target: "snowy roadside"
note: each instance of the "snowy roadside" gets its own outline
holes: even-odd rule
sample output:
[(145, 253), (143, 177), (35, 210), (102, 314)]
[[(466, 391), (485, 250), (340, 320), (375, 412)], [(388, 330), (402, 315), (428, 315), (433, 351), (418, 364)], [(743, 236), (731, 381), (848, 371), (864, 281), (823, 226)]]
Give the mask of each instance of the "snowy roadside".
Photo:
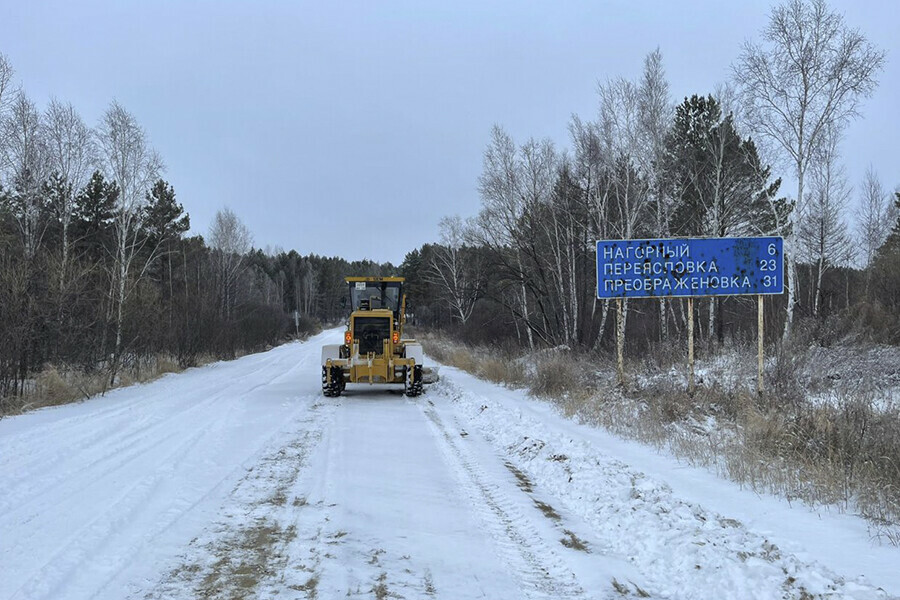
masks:
[(448, 399), (458, 411), (535, 483), (560, 500), (566, 509), (582, 517), (608, 545), (608, 550), (629, 559), (653, 588), (673, 597), (711, 598), (810, 597), (884, 598), (900, 592), (900, 549), (875, 546), (868, 538), (863, 520), (845, 515), (817, 514), (804, 507), (788, 508), (785, 502), (738, 489), (738, 485), (718, 479), (701, 469), (686, 467), (674, 459), (561, 417), (551, 406), (514, 391), (482, 381), (454, 368), (442, 367), (442, 382), (432, 386), (433, 395)]
[(316, 422), (310, 411), (320, 397), (318, 377), (318, 342), (328, 337), (324, 334), (304, 344), (287, 344), (267, 352), (170, 375), (154, 382), (115, 390), (106, 396), (11, 417), (0, 422), (0, 572), (0, 598), (31, 599), (82, 598), (120, 598), (140, 593), (172, 568), (192, 540), (216, 522), (233, 493), (238, 500), (248, 484), (238, 485), (273, 450), (282, 449), (294, 433)]

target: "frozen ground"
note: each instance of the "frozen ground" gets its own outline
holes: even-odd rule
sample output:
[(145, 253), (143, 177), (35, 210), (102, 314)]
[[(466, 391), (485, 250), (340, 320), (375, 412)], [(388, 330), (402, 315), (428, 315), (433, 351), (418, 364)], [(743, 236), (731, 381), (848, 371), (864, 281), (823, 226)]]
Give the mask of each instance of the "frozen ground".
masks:
[(748, 492), (647, 449), (559, 417), (549, 405), (445, 367), (441, 381), (413, 400), (389, 388), (349, 386), (345, 397), (324, 399), (319, 392), (319, 346), (340, 336), (333, 330), (313, 339), (114, 392), (84, 403), (54, 408), (0, 421), (0, 598), (439, 598), (882, 598), (900, 595), (900, 549), (875, 545), (867, 536), (865, 523), (851, 516), (818, 513)]

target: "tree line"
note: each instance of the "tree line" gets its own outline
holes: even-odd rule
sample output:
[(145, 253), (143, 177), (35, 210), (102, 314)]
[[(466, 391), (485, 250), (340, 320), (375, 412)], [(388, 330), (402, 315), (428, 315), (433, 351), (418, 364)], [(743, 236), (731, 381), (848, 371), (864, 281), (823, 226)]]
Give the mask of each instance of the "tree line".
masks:
[(118, 102), (112, 102), (94, 128), (87, 125), (72, 105), (53, 99), (42, 112), (21, 87), (13, 86), (13, 68), (0, 53), (0, 399), (11, 406), (26, 392), (36, 373), (50, 365), (100, 375), (113, 386), (123, 368), (136, 368), (149, 357), (168, 354), (184, 367), (196, 364), (200, 356), (227, 357), (254, 350), (315, 330), (318, 322), (334, 322), (342, 316), (343, 277), (352, 274), (377, 275), (394, 273), (393, 265), (283, 252), (267, 253), (255, 248), (248, 228), (227, 208), (218, 211), (206, 237), (189, 234), (191, 223), (173, 188), (162, 176), (165, 165), (135, 117)]
[[(597, 118), (588, 121), (573, 115), (569, 123), (569, 147), (559, 149), (549, 139), (516, 142), (500, 125), (493, 128), (478, 182), (482, 209), (466, 222), (455, 216), (441, 220), (441, 240), (408, 254), (403, 267), (424, 297), (417, 315), (434, 325), (450, 327), (477, 341), (507, 340), (525, 347), (565, 345), (596, 350), (614, 337), (611, 303), (596, 299), (595, 240), (704, 236), (717, 237), (777, 235), (785, 237), (786, 293), (769, 303), (767, 321), (777, 337), (790, 337), (795, 313), (822, 322), (840, 313), (852, 321), (864, 317), (881, 338), (900, 342), (900, 316), (897, 312), (898, 257), (895, 251), (900, 204), (887, 193), (871, 167), (857, 190), (856, 227), (850, 226), (852, 190), (841, 161), (840, 144), (845, 127), (859, 114), (860, 102), (874, 91), (885, 56), (821, 0), (791, 0), (775, 7), (759, 42), (747, 41), (733, 65), (732, 78), (713, 91), (672, 102), (660, 50), (650, 52), (637, 79), (616, 78), (599, 83)], [(686, 303), (679, 300), (624, 300), (622, 328), (638, 350), (686, 329)], [(754, 304), (743, 298), (716, 298), (694, 303), (701, 335), (712, 342), (755, 331)], [(784, 190), (781, 174), (795, 179), (796, 189)]]

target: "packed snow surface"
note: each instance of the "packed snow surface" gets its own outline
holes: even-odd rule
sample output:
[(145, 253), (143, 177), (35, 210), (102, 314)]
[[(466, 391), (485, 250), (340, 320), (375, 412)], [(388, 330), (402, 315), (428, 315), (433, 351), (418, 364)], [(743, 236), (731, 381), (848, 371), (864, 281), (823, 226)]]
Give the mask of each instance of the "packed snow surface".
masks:
[(344, 397), (324, 398), (320, 391), (320, 346), (339, 338), (340, 331), (328, 331), (304, 343), (292, 343), (262, 354), (192, 370), (76, 404), (0, 420), (0, 599), (341, 598), (859, 598), (889, 598), (900, 594), (900, 550), (870, 540), (865, 523), (853, 516), (816, 512), (752, 493), (648, 449), (563, 418), (550, 405), (444, 366), (441, 381), (413, 400), (389, 386), (349, 386)]

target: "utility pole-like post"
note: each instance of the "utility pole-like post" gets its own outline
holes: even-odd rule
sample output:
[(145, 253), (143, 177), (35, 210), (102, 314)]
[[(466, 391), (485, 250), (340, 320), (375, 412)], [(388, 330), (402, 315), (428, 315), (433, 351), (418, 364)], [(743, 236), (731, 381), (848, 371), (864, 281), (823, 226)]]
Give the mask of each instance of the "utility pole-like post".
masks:
[(693, 396), (695, 392), (694, 355), (694, 316), (693, 297), (687, 297), (688, 319), (688, 363), (689, 367), (688, 388), (689, 395)]
[(758, 295), (758, 369), (757, 392), (760, 397), (763, 394), (764, 376), (764, 295)]
[(623, 298), (616, 298), (616, 334), (617, 356), (617, 383), (621, 386), (625, 386), (624, 359), (624, 327), (623, 302)]

